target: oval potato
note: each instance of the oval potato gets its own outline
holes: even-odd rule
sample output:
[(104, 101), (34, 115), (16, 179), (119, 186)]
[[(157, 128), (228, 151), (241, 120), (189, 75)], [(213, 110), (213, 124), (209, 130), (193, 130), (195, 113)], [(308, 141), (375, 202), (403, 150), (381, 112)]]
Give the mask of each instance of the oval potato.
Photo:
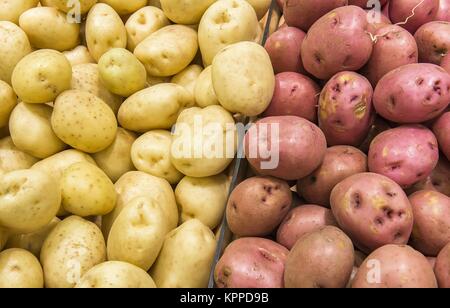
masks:
[(14, 92), (10, 85), (5, 82), (1, 80), (0, 81), (0, 127), (4, 127), (4, 126), (8, 125), (9, 118), (12, 111), (16, 105), (17, 103), (17, 97)]
[(213, 86), (212, 79), (212, 66), (208, 66), (208, 67), (204, 69), (198, 77), (195, 86), (194, 93), (196, 104), (202, 108), (213, 105), (218, 105), (220, 104), (218, 100)]
[(39, 160), (34, 157), (18, 149), (14, 144), (11, 137), (6, 137), (0, 140), (0, 174), (23, 169), (29, 169)]
[(44, 284), (43, 271), (38, 259), (34, 255), (27, 251), (22, 249), (9, 249), (0, 253), (0, 288), (43, 288)]
[(0, 3), (0, 20), (7, 21), (17, 24), (22, 13), (32, 8), (37, 6), (40, 0), (23, 0), (19, 1), (15, 0), (2, 0)]
[(216, 0), (183, 0), (179, 1), (165, 0), (161, 0), (160, 2), (163, 11), (168, 18), (175, 23), (180, 24), (193, 25), (199, 23), (204, 13)]

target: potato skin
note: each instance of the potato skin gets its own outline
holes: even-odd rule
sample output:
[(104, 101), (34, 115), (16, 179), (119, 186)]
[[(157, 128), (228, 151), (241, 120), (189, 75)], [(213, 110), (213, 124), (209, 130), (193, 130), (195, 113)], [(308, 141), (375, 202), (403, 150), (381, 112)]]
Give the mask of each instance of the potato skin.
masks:
[(0, 20), (5, 21), (9, 21), (13, 23), (18, 24), (19, 22), (19, 18), (21, 14), (30, 9), (37, 6), (39, 4), (39, 0), (31, 0), (13, 1), (9, 1), (8, 0), (0, 2)]
[[(64, 12), (70, 12), (74, 7), (74, 5), (69, 5), (69, 0), (41, 0), (42, 5), (45, 6), (55, 7)], [(88, 12), (93, 6), (98, 1), (96, 0), (81, 0), (79, 1), (80, 5), (80, 10), (81, 14), (84, 14)]]
[(0, 288), (43, 288), (44, 284), (44, 280), (42, 268), (37, 258), (32, 254), (22, 249), (9, 249), (0, 253)]
[(436, 260), (434, 271), (440, 288), (450, 288), (450, 243), (448, 243), (440, 252)]
[(328, 207), (330, 206), (330, 197), (332, 189), (340, 182), (346, 178), (355, 174), (362, 173), (367, 171), (367, 156), (359, 150), (350, 146), (335, 146), (327, 149), (322, 163), (319, 168), (315, 170), (312, 174), (298, 181), (297, 186), (297, 192), (308, 202)]
[(442, 152), (444, 153), (448, 160), (450, 160), (450, 112), (445, 112), (447, 113), (442, 114), (434, 124), (433, 127), (433, 131), (438, 141), (439, 146)]
[(8, 125), (11, 112), (12, 112), (15, 107), (17, 103), (17, 97), (14, 92), (10, 85), (5, 82), (1, 80), (0, 81), (0, 98), (2, 102), (0, 105), (0, 127), (4, 127)]
[[(428, 22), (433, 21), (437, 13), (439, 6), (439, 0), (425, 0), (421, 5), (416, 8), (414, 12), (414, 16), (409, 18), (407, 23), (400, 25), (413, 34), (414, 34), (420, 26)], [(408, 0), (398, 0), (394, 1), (389, 1), (389, 16), (393, 23), (404, 23), (408, 17), (412, 15), (413, 10), (422, 0), (416, 0), (412, 1)]]
[(408, 187), (428, 177), (436, 166), (438, 162), (439, 156), (438, 144), (436, 139), (432, 132), (427, 128), (421, 125), (404, 125), (384, 132), (377, 136), (372, 142), (369, 150), (368, 159), (369, 170), (389, 177), (403, 187)]
[[(328, 79), (340, 71), (356, 71), (363, 67), (369, 59), (373, 48), (371, 37), (365, 32), (368, 26), (367, 15), (365, 11), (358, 7), (354, 6), (344, 6), (334, 10), (320, 18), (310, 29), (302, 45), (302, 58), (305, 69), (317, 78), (322, 79)], [(322, 37), (327, 37), (327, 40), (323, 40)]]
[(422, 190), (432, 190), (437, 191), (447, 196), (450, 196), (450, 163), (445, 157), (441, 157), (436, 167), (432, 172), (430, 176), (424, 180), (417, 183), (410, 188), (405, 191), (409, 194)]
[(182, 24), (191, 25), (199, 23), (204, 13), (216, 0), (184, 0), (175, 2), (168, 0), (160, 0), (162, 9), (167, 17), (173, 22), (178, 24)]
[(433, 21), (423, 25), (418, 29), (414, 35), (415, 39), (416, 39), (419, 51), (419, 58), (420, 62), (432, 63), (439, 65), (449, 49), (450, 49), (450, 22), (437, 21)]
[(244, 181), (237, 186), (232, 193), (228, 201), (226, 213), (227, 220), (231, 231), (236, 235), (243, 237), (248, 237), (265, 236), (269, 234), (276, 228), (277, 228), (290, 209), (292, 202), (292, 194), (289, 186), (286, 182), (270, 177), (253, 177)]
[(31, 167), (39, 160), (34, 157), (17, 148), (14, 144), (11, 137), (6, 137), (0, 140), (0, 175), (9, 172), (19, 170), (32, 168)]
[(109, 261), (96, 265), (83, 275), (81, 279), (74, 288), (157, 288), (152, 278), (142, 269), (129, 263), (117, 261)]
[(105, 261), (106, 257), (106, 247), (104, 239), (98, 227), (93, 223), (76, 216), (70, 216), (62, 221), (54, 228), (45, 241), (41, 251), (40, 259), (44, 270), (45, 284), (46, 288), (73, 288), (83, 275), (92, 267)]
[(351, 240), (339, 229), (333, 226), (326, 226), (317, 231), (310, 233), (299, 239), (289, 254), (286, 263), (284, 279), (286, 288), (341, 288), (345, 287), (352, 273), (354, 262), (354, 249)]
[(414, 225), (411, 241), (411, 245), (416, 249), (425, 255), (430, 256), (437, 256), (446, 244), (450, 242), (450, 198), (438, 192), (427, 190), (421, 190), (409, 196), (409, 199), (413, 209)]
[(224, 253), (216, 266), (214, 276), (217, 287), (222, 288), (283, 288), (284, 284), (283, 277), (286, 259), (289, 252), (286, 248), (272, 241), (262, 238), (242, 238), (233, 242), (226, 248)]
[(450, 1), (448, 0), (440, 0), (439, 2), (439, 6), (438, 11), (435, 18), (436, 21), (445, 21), (450, 22)]
[[(302, 118), (294, 116), (283, 116), (279, 117), (269, 117), (258, 121), (255, 125), (251, 127), (245, 137), (245, 142), (246, 156), (249, 162), (260, 174), (272, 176), (287, 180), (296, 180), (304, 177), (310, 174), (322, 163), (326, 150), (326, 140), (321, 130), (314, 124)], [(279, 162), (275, 169), (264, 169), (262, 162), (269, 163), (270, 159), (263, 160), (260, 155), (262, 151), (267, 151), (273, 139), (279, 137), (273, 149), (278, 145), (280, 150), (279, 155)], [(261, 131), (275, 129), (279, 125), (279, 136), (260, 136)], [(273, 161), (275, 157), (271, 157)]]
[(313, 24), (319, 19), (327, 13), (336, 8), (348, 5), (348, 0), (336, 0), (318, 1), (314, 2), (306, 0), (286, 0), (282, 2), (284, 2), (283, 11), (286, 21), (289, 26), (300, 28), (304, 31), (308, 31)]
[[(416, 63), (418, 62), (418, 47), (413, 35), (403, 28), (397, 25), (386, 25), (377, 30), (374, 34), (375, 36), (379, 36), (377, 40), (374, 44), (372, 53), (370, 58), (363, 70), (363, 74), (367, 77), (373, 86), (375, 87), (382, 77), (391, 71), (404, 65)], [(389, 57), (386, 56), (388, 53)]]
[(301, 47), (306, 34), (306, 33), (299, 29), (294, 27), (285, 27), (280, 29), (268, 37), (265, 46), (265, 48), (270, 56), (273, 67), (276, 74), (283, 72), (298, 72), (304, 74), (306, 72), (303, 66), (301, 55)]
[(370, 252), (386, 244), (405, 244), (407, 243), (413, 228), (413, 215), (410, 203), (406, 195), (398, 184), (386, 177), (375, 173), (361, 173), (349, 177), (338, 184), (333, 190), (331, 196), (331, 207), (334, 215), (339, 225), (344, 232), (351, 237), (356, 246), (363, 252)]
[(125, 15), (133, 13), (139, 9), (147, 5), (147, 0), (130, 0), (126, 1), (118, 0), (100, 0), (100, 2), (107, 4), (113, 8), (117, 13), (121, 15)]
[(277, 234), (277, 242), (282, 245), (291, 250), (299, 239), (306, 234), (312, 232), (316, 231), (326, 226), (337, 226), (337, 223), (330, 209), (321, 206), (306, 204), (297, 207), (291, 210), (285, 218), (278, 229)]
[(374, 116), (374, 111), (372, 103), (373, 90), (368, 80), (364, 77), (354, 72), (344, 71), (333, 76), (324, 87), (321, 93), (319, 103), (319, 125), (326, 137), (328, 145), (339, 145), (343, 144), (348, 145), (359, 146), (367, 135), (373, 122)]
[(90, 54), (86, 46), (80, 45), (71, 50), (65, 51), (63, 53), (65, 57), (66, 57), (73, 67), (77, 65), (82, 64), (95, 63), (95, 61)]
[(368, 256), (361, 266), (352, 284), (352, 288), (437, 288), (437, 283), (431, 266), (426, 258), (421, 254), (409, 246), (401, 245), (386, 245), (376, 250)]
[(289, 115), (301, 117), (315, 123), (317, 122), (317, 116), (318, 94), (321, 92), (319, 86), (310, 78), (304, 75), (293, 72), (283, 72), (285, 73), (280, 73), (275, 76), (275, 88), (272, 100), (268, 108), (264, 111), (263, 115), (264, 117)]
[(218, 100), (213, 86), (212, 79), (212, 66), (207, 66), (201, 73), (198, 77), (196, 82), (194, 91), (195, 101), (198, 106), (204, 108), (208, 106), (214, 105), (218, 105), (220, 104)]

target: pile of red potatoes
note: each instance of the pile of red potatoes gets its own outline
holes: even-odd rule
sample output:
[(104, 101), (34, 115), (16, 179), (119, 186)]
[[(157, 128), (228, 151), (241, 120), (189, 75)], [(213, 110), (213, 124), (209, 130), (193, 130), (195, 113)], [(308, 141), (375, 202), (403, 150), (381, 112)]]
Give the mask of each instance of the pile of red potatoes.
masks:
[(247, 157), (252, 170), (252, 176), (240, 184), (232, 193), (227, 206), (226, 216), (235, 240), (226, 249), (215, 269), (215, 280), (218, 287), (241, 288), (345, 288), (391, 288), (406, 287), (425, 288), (450, 288), (450, 0), (402, 0), (380, 1), (378, 11), (366, 7), (368, 0), (278, 0), (284, 14), (279, 29), (268, 38), (265, 47), (271, 58), (276, 77), (275, 92), (270, 106), (254, 124), (245, 137), (246, 153), (251, 146), (273, 146), (269, 134), (254, 133), (270, 124), (279, 124), (279, 163), (276, 168), (264, 169), (261, 163), (267, 160), (267, 156)]

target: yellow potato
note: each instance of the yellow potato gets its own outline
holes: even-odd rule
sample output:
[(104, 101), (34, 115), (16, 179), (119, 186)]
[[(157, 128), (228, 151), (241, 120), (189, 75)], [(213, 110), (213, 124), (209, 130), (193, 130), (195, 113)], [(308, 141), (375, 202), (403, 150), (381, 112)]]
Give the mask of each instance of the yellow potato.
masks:
[(97, 265), (89, 270), (82, 278), (75, 288), (146, 288), (157, 288), (152, 278), (142, 269), (129, 263), (116, 261), (109, 261)]
[(73, 12), (77, 7), (79, 3), (80, 13), (83, 14), (87, 13), (90, 9), (97, 1), (98, 0), (79, 0), (75, 1), (71, 0), (42, 0), (40, 1), (43, 6), (48, 6), (55, 7), (64, 12), (69, 13)]
[(116, 194), (114, 186), (112, 182), (102, 170), (92, 164), (85, 162), (81, 162), (72, 165), (64, 171), (61, 185), (62, 195), (62, 204), (65, 210), (71, 213), (82, 217), (91, 216), (102, 216), (107, 214), (112, 211), (115, 206), (116, 200)]
[(101, 232), (97, 226), (93, 223), (76, 216), (72, 216), (65, 219), (56, 226), (50, 233), (45, 241), (41, 251), (41, 262), (44, 270), (45, 284), (46, 288), (70, 288), (75, 286), (86, 272), (96, 265), (105, 261), (106, 257), (106, 247), (104, 239)]
[(209, 106), (203, 109), (195, 107), (184, 110), (180, 115), (178, 119), (175, 127), (171, 153), (171, 160), (174, 166), (181, 172), (186, 175), (194, 177), (206, 177), (216, 175), (223, 172), (233, 160), (236, 152), (236, 147), (237, 137), (234, 119), (230, 113), (220, 106)]
[(205, 11), (207, 10), (209, 6), (213, 4), (217, 0), (182, 0), (178, 1), (168, 0), (160, 0), (161, 6), (165, 14), (169, 19), (175, 23), (180, 24), (184, 24), (189, 25), (198, 24)]
[(136, 93), (127, 99), (121, 106), (118, 115), (118, 119), (121, 126), (132, 131), (139, 132), (145, 132), (156, 129), (170, 129), (176, 121), (178, 116), (183, 108), (187, 106), (193, 105), (192, 98), (188, 91), (181, 86), (174, 84), (159, 84)]
[(164, 14), (164, 13), (161, 9), (151, 6), (147, 6), (140, 9), (134, 13), (130, 16), (125, 24), (126, 29), (127, 33), (127, 47), (130, 51), (134, 51), (137, 45), (150, 35), (160, 29), (170, 24), (170, 22)]
[(115, 220), (110, 231), (107, 243), (107, 250), (108, 260), (128, 262), (141, 268), (147, 272), (155, 261), (159, 253), (164, 242), (165, 235), (170, 231), (168, 225), (167, 217), (158, 203), (150, 197), (138, 197), (127, 204)]
[(270, 0), (246, 0), (254, 9), (257, 15), (259, 21), (260, 20), (261, 20), (268, 11), (270, 7), (272, 1)]
[(21, 150), (33, 156), (41, 159), (46, 158), (64, 150), (66, 146), (54, 133), (51, 126), (51, 119), (53, 108), (44, 104), (33, 104), (19, 103), (15, 108), (11, 114), (9, 125), (11, 137), (15, 145)]
[(216, 228), (221, 222), (227, 201), (228, 191), (228, 180), (226, 176), (222, 174), (216, 176), (201, 178), (184, 177), (177, 186), (175, 192), (176, 200), (181, 212), (181, 223), (191, 219), (197, 219), (207, 226), (211, 229)]
[(33, 51), (27, 36), (21, 28), (15, 24), (7, 21), (0, 21), (0, 43), (0, 60), (0, 79), (10, 84), (11, 84), (11, 77), (14, 69), (21, 59)]
[(212, 68), (213, 67), (209, 66), (204, 69), (198, 78), (194, 89), (194, 93), (196, 104), (202, 108), (213, 105), (219, 105), (219, 102), (215, 93), (214, 88), (212, 82)]
[(9, 236), (8, 231), (5, 229), (1, 227), (0, 228), (0, 251), (2, 251), (4, 247), (8, 240)]
[(63, 54), (55, 50), (43, 49), (34, 52), (26, 56), (18, 63), (13, 72), (12, 77), (12, 84), (15, 91), (18, 96), (23, 102), (30, 103), (46, 103), (51, 102), (61, 93), (66, 90), (70, 89), (72, 74), (72, 68), (69, 61), (65, 58)]
[(134, 143), (131, 150), (131, 156), (133, 163), (137, 170), (145, 172), (158, 177), (164, 178), (172, 184), (175, 184), (179, 182), (183, 176), (172, 164), (170, 158), (170, 154), (172, 141), (172, 137), (170, 131), (160, 130), (153, 130), (139, 137)]
[(0, 225), (15, 233), (32, 233), (46, 226), (57, 214), (61, 201), (61, 193), (59, 183), (45, 173), (37, 170), (27, 169), (29, 170), (20, 170), (9, 172), (0, 177)]
[(11, 137), (6, 137), (0, 140), (0, 174), (23, 169), (28, 169), (32, 167), (38, 160), (38, 159), (18, 149), (14, 144)]
[[(194, 64), (189, 66), (182, 71), (176, 75), (171, 79), (171, 83), (174, 83), (182, 86), (191, 94), (192, 98), (192, 99), (195, 103), (195, 98), (194, 94), (196, 83), (203, 69), (200, 65), (198, 65)], [(189, 106), (187, 107), (191, 107), (193, 106)]]
[(98, 66), (101, 79), (106, 88), (113, 93), (124, 97), (128, 97), (146, 87), (147, 75), (145, 68), (134, 55), (134, 54), (125, 49), (119, 48), (114, 48), (103, 54), (98, 63)]
[(77, 65), (82, 64), (95, 63), (95, 61), (90, 54), (87, 48), (87, 47), (80, 45), (71, 50), (67, 51), (64, 51), (63, 53), (73, 67)]
[(70, 23), (67, 18), (66, 14), (53, 7), (36, 7), (27, 11), (20, 16), (19, 25), (24, 30), (33, 46), (40, 49), (54, 49), (59, 51), (63, 51), (73, 49), (78, 45), (79, 41), (80, 26), (76, 23)]
[(59, 138), (74, 148), (89, 153), (94, 153), (99, 152), (107, 148), (114, 141), (117, 130), (117, 122), (114, 114), (108, 105), (96, 96), (87, 92), (76, 90), (63, 92), (56, 100), (51, 122), (54, 131)]
[(260, 29), (257, 16), (254, 10), (250, 4), (244, 0), (220, 0), (211, 5), (202, 18), (200, 23), (198, 32), (200, 49), (203, 57), (204, 66), (210, 66), (216, 54), (225, 47), (231, 44), (242, 41), (256, 41), (260, 33)]
[(17, 97), (14, 92), (10, 85), (5, 82), (1, 80), (0, 81), (0, 127), (4, 127), (4, 126), (8, 125), (9, 118), (12, 111), (16, 105), (17, 103)]
[(148, 197), (153, 199), (161, 207), (165, 214), (169, 230), (175, 229), (178, 224), (178, 211), (173, 190), (169, 183), (165, 180), (139, 171), (133, 171), (125, 174), (116, 182), (115, 186), (117, 194), (117, 201), (116, 206), (111, 213), (103, 217), (102, 226), (102, 231), (107, 239), (110, 231), (110, 230), (114, 222), (124, 208), (134, 199), (138, 197)]
[(113, 110), (116, 115), (122, 103), (122, 99), (121, 97), (110, 92), (101, 81), (98, 66), (97, 64), (87, 63), (73, 66), (72, 71), (73, 75), (72, 82), (72, 90), (80, 90), (88, 92), (96, 96), (101, 99)]
[(206, 288), (207, 286), (212, 263), (216, 248), (216, 240), (213, 232), (198, 220), (193, 219), (186, 222), (179, 227), (168, 234), (160, 254), (150, 272), (157, 286), (161, 288)]
[(242, 42), (229, 46), (224, 49), (215, 57), (212, 67), (212, 77), (214, 89), (220, 104), (230, 112), (237, 113), (248, 116), (255, 116), (260, 114), (267, 109), (272, 99), (275, 86), (275, 78), (273, 68), (269, 56), (264, 48), (258, 44), (250, 42)]
[(135, 48), (134, 53), (137, 57), (144, 65), (149, 75), (160, 77), (165, 77), (174, 75), (180, 72), (190, 64), (194, 58), (198, 49), (197, 32), (191, 28), (181, 25), (169, 25), (153, 33), (145, 39)]
[(98, 3), (92, 7), (88, 15), (86, 23), (86, 36), (87, 46), (91, 54), (97, 62), (104, 53), (113, 48), (126, 48), (127, 42), (127, 36), (124, 24), (120, 17), (114, 9), (107, 5), (102, 3)]
[(136, 170), (132, 162), (131, 155), (131, 148), (137, 137), (135, 134), (120, 127), (119, 127), (114, 141), (109, 147), (102, 151), (94, 154), (93, 157), (98, 165), (109, 177), (114, 183), (124, 174), (130, 171)]
[(49, 234), (56, 226), (61, 220), (55, 216), (50, 223), (44, 227), (37, 231), (32, 233), (27, 234), (23, 234), (11, 235), (8, 239), (6, 246), (8, 248), (19, 248), (24, 249), (30, 252), (39, 258), (41, 249), (43, 244), (45, 240)]
[(38, 259), (34, 255), (27, 251), (22, 249), (9, 249), (0, 253), (0, 288), (44, 288), (44, 282), (43, 271)]
[(132, 13), (147, 5), (147, 0), (125, 0), (127, 1), (121, 0), (100, 0), (98, 1), (107, 4), (113, 8), (118, 14), (123, 15), (131, 14)]
[(14, 22), (12, 23), (18, 24), (19, 18), (23, 12), (27, 11), (27, 10), (37, 6), (40, 0), (0, 0), (0, 20)]

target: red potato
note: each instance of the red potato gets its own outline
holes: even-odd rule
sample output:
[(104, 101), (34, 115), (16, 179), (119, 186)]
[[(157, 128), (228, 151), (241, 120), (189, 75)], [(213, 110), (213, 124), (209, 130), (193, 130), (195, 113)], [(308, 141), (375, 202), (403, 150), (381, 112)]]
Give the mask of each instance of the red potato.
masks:
[(250, 128), (245, 137), (245, 152), (247, 159), (252, 166), (259, 174), (277, 177), (286, 180), (296, 180), (304, 177), (313, 172), (322, 163), (326, 150), (327, 146), (325, 137), (322, 131), (313, 123), (305, 119), (294, 116), (281, 116), (277, 117), (269, 117), (258, 121)]
[(450, 54), (447, 54), (442, 60), (440, 66), (450, 74)]
[(330, 209), (325, 208), (321, 206), (308, 204), (297, 207), (290, 211), (280, 226), (277, 233), (277, 242), (290, 250), (301, 237), (308, 233), (316, 231), (326, 226), (337, 226), (337, 223)]
[(405, 188), (409, 187), (422, 180), (426, 179), (437, 165), (439, 158), (438, 144), (435, 136), (429, 129), (421, 125), (405, 125), (383, 132), (374, 139), (369, 149), (368, 159), (369, 171), (377, 173), (389, 177), (401, 186)]
[(440, 0), (439, 3), (439, 8), (435, 18), (436, 21), (445, 21), (450, 22), (450, 0)]
[[(406, 29), (411, 33), (414, 34), (420, 26), (428, 22), (435, 20), (435, 18), (439, 8), (439, 0), (395, 0), (389, 2), (389, 17), (393, 23), (401, 23), (400, 25)], [(414, 10), (415, 6), (417, 8)]]
[(406, 195), (399, 185), (385, 176), (373, 173), (361, 173), (352, 176), (339, 183), (333, 190), (331, 196), (331, 207), (334, 215), (340, 227), (354, 242), (357, 247), (364, 252), (370, 252), (387, 244), (406, 244), (410, 236), (413, 225), (413, 221), (412, 208)]
[[(372, 51), (372, 41), (368, 32), (368, 22), (366, 12), (361, 8), (354, 6), (345, 6), (334, 10), (320, 18), (310, 29), (302, 45), (302, 58), (305, 69), (314, 76), (319, 79), (328, 79), (337, 73), (343, 71), (356, 71), (363, 67), (369, 59)], [(316, 5), (314, 1), (309, 1), (312, 5)]]
[(371, 142), (375, 139), (376, 136), (387, 130), (391, 129), (391, 128), (387, 122), (382, 118), (378, 116), (376, 116), (373, 124), (370, 129), (368, 134), (365, 140), (360, 147), (360, 148), (364, 153), (368, 153)]
[(448, 160), (444, 157), (439, 160), (438, 164), (429, 177), (423, 181), (419, 182), (409, 189), (407, 191), (408, 194), (411, 194), (420, 190), (432, 190), (437, 191), (447, 196), (450, 196), (450, 164)]
[(286, 288), (344, 288), (349, 280), (353, 269), (354, 261), (354, 249), (351, 241), (346, 234), (337, 228), (332, 226), (328, 226), (316, 231), (308, 234), (299, 239), (289, 254), (286, 262), (284, 279)]
[(226, 249), (216, 266), (214, 276), (217, 287), (222, 288), (284, 288), (284, 274), (286, 258), (289, 252), (286, 248), (270, 240), (259, 238), (241, 238), (231, 243)]
[(367, 156), (356, 148), (349, 146), (335, 146), (327, 149), (324, 159), (320, 167), (314, 171), (311, 175), (298, 181), (297, 188), (297, 192), (306, 200), (311, 203), (329, 207), (330, 205), (330, 196), (333, 189), (337, 184), (346, 178), (355, 174), (362, 173), (367, 171)]
[(400, 245), (387, 245), (378, 249), (368, 256), (360, 268), (352, 284), (352, 288), (437, 288), (437, 282), (432, 268), (425, 256), (408, 246)]
[(409, 199), (413, 209), (414, 222), (414, 226), (411, 239), (411, 245), (419, 251), (428, 256), (436, 256), (446, 244), (450, 243), (450, 198), (445, 195), (435, 191), (427, 190), (423, 190), (415, 193), (410, 196)]
[(375, 10), (366, 10), (367, 14), (368, 22), (368, 31), (373, 34), (375, 34), (377, 30), (388, 25), (391, 25), (392, 23), (389, 18), (380, 12)]
[(367, 77), (373, 86), (375, 87), (381, 78), (391, 71), (402, 66), (418, 62), (418, 48), (413, 35), (401, 27), (396, 25), (388, 25), (379, 29), (373, 34), (377, 36), (376, 42), (374, 43), (372, 55), (363, 70), (363, 74)]
[(230, 197), (227, 205), (226, 214), (228, 223), (231, 231), (235, 234), (242, 237), (255, 236), (265, 236), (269, 234), (278, 227), (289, 211), (292, 203), (292, 193), (289, 186), (286, 182), (270, 177), (254, 177), (246, 180), (241, 183), (235, 188)]
[(450, 243), (449, 243), (441, 250), (437, 258), (436, 259), (436, 263), (434, 269), (435, 274), (440, 288), (450, 288)]
[(420, 62), (433, 63), (439, 65), (450, 49), (450, 22), (434, 21), (435, 22), (430, 22), (423, 25), (418, 29), (414, 36), (417, 43), (418, 48), (419, 52), (419, 58)]
[(294, 27), (283, 27), (271, 35), (267, 40), (265, 47), (270, 57), (275, 73), (288, 72), (295, 72), (306, 73), (305, 69), (304, 69), (301, 57), (301, 47), (306, 34), (301, 30)]
[(366, 78), (354, 72), (345, 71), (337, 74), (330, 79), (323, 89), (319, 101), (319, 125), (326, 137), (328, 145), (346, 145), (359, 146), (363, 142), (367, 135), (373, 122), (375, 114), (372, 103), (373, 91), (372, 86)]
[(313, 24), (320, 18), (332, 10), (336, 8), (344, 6), (348, 4), (348, 0), (318, 0), (314, 1), (308, 0), (285, 0), (284, 3), (283, 10), (286, 22), (289, 26), (300, 28), (304, 31), (308, 31)]
[[(375, 1), (365, 0), (348, 0), (348, 4), (358, 6), (362, 8), (368, 8), (373, 7), (368, 5), (372, 3)], [(380, 7), (384, 6), (387, 2), (389, 0), (381, 0), (377, 2), (380, 4)]]
[(268, 108), (263, 114), (264, 117), (275, 116), (284, 116), (289, 115), (301, 117), (313, 122), (317, 122), (317, 107), (319, 98), (320, 88), (313, 80), (306, 76), (293, 72), (286, 72), (276, 75), (275, 80), (275, 91), (271, 103)]
[(444, 153), (448, 160), (450, 160), (450, 111), (449, 111), (440, 116), (438, 120), (434, 123), (433, 127), (433, 131), (438, 141), (439, 146), (442, 152)]
[(420, 123), (434, 118), (447, 108), (450, 102), (450, 74), (446, 73), (441, 67), (433, 64), (420, 63), (406, 65), (396, 69), (385, 75), (378, 83), (375, 89), (373, 102), (376, 110), (382, 117), (393, 122), (406, 124), (411, 123)]

